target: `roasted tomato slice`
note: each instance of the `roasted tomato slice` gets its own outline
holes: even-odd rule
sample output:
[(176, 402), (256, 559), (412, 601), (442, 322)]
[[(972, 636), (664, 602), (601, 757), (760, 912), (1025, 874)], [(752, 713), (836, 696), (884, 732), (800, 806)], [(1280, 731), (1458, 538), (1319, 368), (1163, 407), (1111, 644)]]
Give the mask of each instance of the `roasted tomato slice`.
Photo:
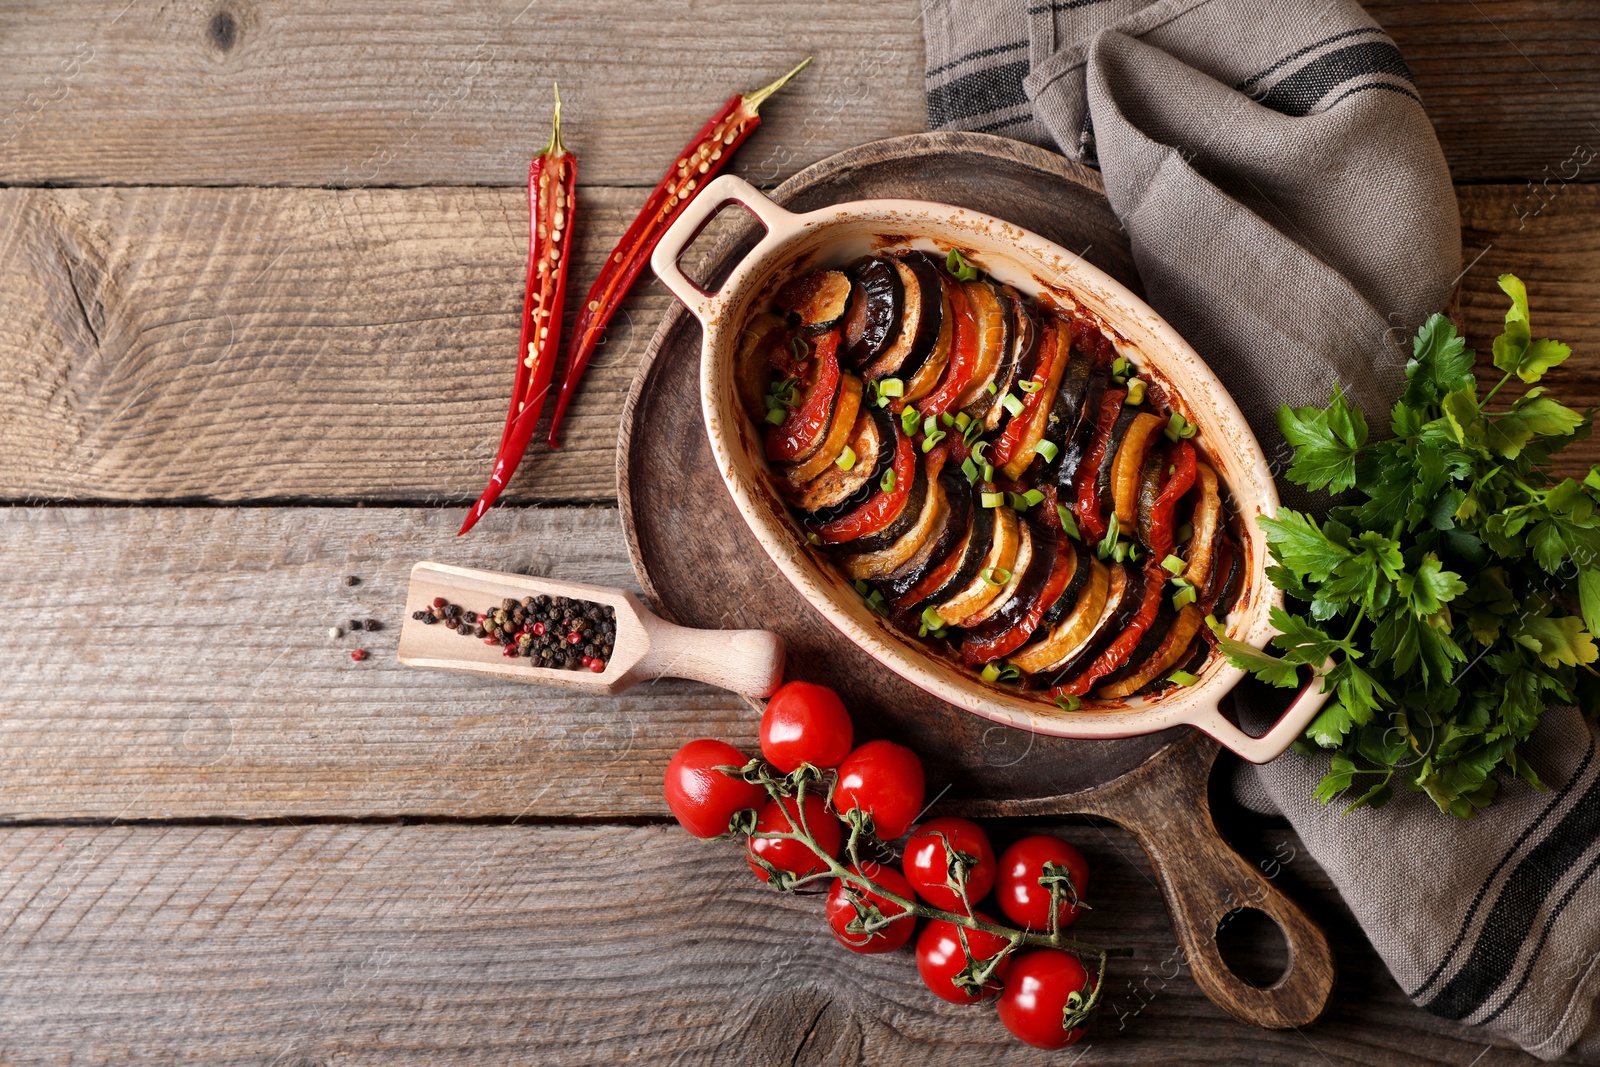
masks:
[(832, 419), (835, 399), (840, 387), (841, 374), (838, 356), (840, 337), (838, 329), (817, 338), (805, 393), (797, 407), (789, 411), (781, 424), (769, 427), (765, 445), (767, 459), (775, 461), (794, 461), (805, 455), (822, 440)]
[(1103, 512), (1098, 472), (1102, 461), (1111, 444), (1112, 432), (1122, 412), (1127, 389), (1121, 387), (1106, 390), (1103, 394), (1094, 437), (1076, 478), (1076, 496), (1073, 507), (1077, 523), (1086, 540), (1092, 542), (1101, 540), (1107, 532), (1108, 522)]
[(1083, 696), (1102, 678), (1121, 667), (1132, 655), (1153, 623), (1163, 602), (1162, 592), (1170, 574), (1153, 561), (1146, 566), (1143, 576), (1145, 595), (1139, 611), (1112, 643), (1080, 674), (1068, 682), (1051, 689), (1051, 696)]
[(917, 474), (917, 450), (911, 439), (895, 427), (896, 442), (893, 466), (894, 480), (891, 488), (881, 489), (859, 507), (845, 515), (819, 527), (816, 532), (824, 544), (840, 544), (868, 536), (885, 528), (899, 515), (909, 496)]
[(965, 289), (960, 283), (942, 279), (954, 319), (954, 330), (949, 361), (945, 373), (938, 386), (917, 404), (918, 410), (923, 417), (940, 415), (949, 410), (970, 383), (977, 367), (979, 351), (979, 325), (975, 311)]

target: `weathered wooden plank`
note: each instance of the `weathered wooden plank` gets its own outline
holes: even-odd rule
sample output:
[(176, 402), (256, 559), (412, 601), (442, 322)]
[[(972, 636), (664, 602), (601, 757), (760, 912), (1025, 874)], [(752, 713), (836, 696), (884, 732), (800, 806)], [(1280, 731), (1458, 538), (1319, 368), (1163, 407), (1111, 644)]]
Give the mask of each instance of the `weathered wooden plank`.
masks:
[(579, 154), (584, 182), (611, 185), (653, 185), (693, 133), (732, 93), (754, 91), (813, 54), (815, 66), (763, 109), (768, 124), (742, 151), (735, 170), (769, 185), (823, 156), (860, 142), (924, 129), (922, 30), (915, 3), (818, 5), (787, 0), (755, 6), (735, 0), (633, 4), (623, 0), (475, 0), (416, 10), (381, 3), (325, 4), (129, 0), (116, 4), (38, 2), (6, 5), (0, 24), (0, 182), (331, 185), (508, 184), (525, 175), (528, 158), (546, 140), (553, 80), (561, 85), (566, 142)]
[[(581, 155), (586, 182), (651, 185), (687, 138), (731, 92), (754, 90), (809, 53), (818, 58), (811, 72), (767, 106), (769, 123), (742, 152), (736, 172), (769, 184), (834, 151), (871, 139), (924, 128), (922, 32), (916, 0), (868, 4), (671, 2), (475, 0), (430, 11), (427, 18), (381, 3), (269, 5), (132, 0), (126, 6), (34, 1), (0, 11), (0, 183), (387, 185), (514, 182), (543, 136), (553, 79), (563, 85), (570, 142)], [(1590, 121), (1600, 103), (1600, 13), (1582, 0), (1450, 0), (1440, 3), (1382, 0), (1368, 7), (1402, 45), (1459, 181), (1536, 179), (1598, 135)]]
[[(615, 817), (665, 814), (659, 778), (673, 750), (692, 737), (718, 736), (753, 749), (755, 720), (738, 697), (697, 684), (667, 680), (641, 685), (614, 699), (399, 666), (394, 655), (410, 566), (423, 558), (635, 588), (614, 509), (511, 509), (489, 515), (470, 538), (456, 541), (457, 511), (432, 509), (140, 509), (0, 508), (0, 818), (175, 818), (304, 816)], [(327, 630), (352, 618), (377, 617), (385, 629), (332, 641)], [(353, 663), (348, 652), (360, 646), (371, 658)]]
[[(848, 954), (824, 930), (819, 897), (783, 897), (757, 885), (732, 845), (695, 842), (673, 827), (279, 826), (36, 827), (0, 830), (0, 990), (7, 1012), (0, 1048), (7, 1062), (275, 1064), (672, 1064), (1057, 1063), (1532, 1064), (1529, 1057), (1486, 1047), (1476, 1034), (1411, 1009), (1358, 934), (1340, 940), (1345, 981), (1328, 1017), (1305, 1031), (1257, 1032), (1233, 1023), (1199, 994), (1180, 965), (1159, 899), (1129, 837), (1114, 828), (1068, 827), (1093, 864), (1092, 911), (1078, 923), (1081, 935), (1131, 947), (1108, 984), (1107, 1010), (1090, 1038), (1069, 1054), (1045, 1054), (1010, 1040), (989, 1007), (939, 1002), (920, 985), (909, 949), (875, 958)], [(1291, 858), (1282, 877), (1331, 901), (1326, 880), (1285, 830), (1254, 842), (1252, 859)], [(1330, 905), (1342, 935), (1350, 923)]]
[[(334, 191), (279, 189), (0, 189), (0, 390), (12, 403), (0, 427), (0, 499), (467, 502), (482, 488), (503, 415), (518, 307), (525, 207), (520, 190), (475, 188)], [(1467, 260), (1489, 249), (1465, 274), (1463, 307), (1474, 342), (1485, 351), (1502, 310), (1494, 275), (1516, 269), (1533, 289), (1537, 327), (1573, 344), (1576, 355), (1558, 376), (1559, 390), (1580, 405), (1600, 404), (1600, 324), (1591, 295), (1600, 289), (1600, 190), (1590, 184), (1551, 184), (1534, 195), (1524, 186), (1460, 187)], [(537, 445), (507, 494), (508, 502), (614, 500), (617, 415), (638, 360), (669, 298), (658, 282), (641, 283), (585, 381), (560, 452)], [(588, 280), (636, 206), (636, 190), (587, 190), (577, 235), (576, 275)], [(1600, 460), (1598, 439), (1572, 449), (1577, 467)]]
[[(129, 189), (0, 191), (0, 390), (11, 403), (0, 430), (0, 496), (11, 499), (348, 499), (470, 503), (487, 479), (510, 391), (526, 252), (527, 200), (519, 189), (456, 188), (399, 190)], [(610, 500), (615, 498), (613, 460), (617, 419), (638, 358), (670, 296), (651, 278), (627, 301), (568, 418), (565, 447), (551, 455), (540, 437), (506, 499)], [(637, 190), (585, 190), (575, 232), (573, 308), (641, 200)]]

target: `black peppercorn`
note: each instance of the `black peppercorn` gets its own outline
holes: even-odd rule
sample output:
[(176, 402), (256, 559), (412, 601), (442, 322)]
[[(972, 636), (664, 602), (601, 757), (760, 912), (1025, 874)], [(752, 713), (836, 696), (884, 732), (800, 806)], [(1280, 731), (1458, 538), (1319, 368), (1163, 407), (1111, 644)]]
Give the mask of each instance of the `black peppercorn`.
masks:
[(354, 575), (346, 575), (343, 580), (343, 584), (348, 587), (352, 587), (358, 585), (360, 581), (359, 577)]

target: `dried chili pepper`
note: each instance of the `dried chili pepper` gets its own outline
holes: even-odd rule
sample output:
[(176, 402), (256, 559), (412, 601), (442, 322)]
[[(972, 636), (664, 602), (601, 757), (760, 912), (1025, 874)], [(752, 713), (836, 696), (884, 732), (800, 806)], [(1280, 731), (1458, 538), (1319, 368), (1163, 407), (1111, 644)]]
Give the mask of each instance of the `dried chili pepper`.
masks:
[(740, 145), (760, 124), (759, 105), (810, 64), (810, 57), (775, 82), (751, 94), (732, 96), (694, 138), (653, 192), (607, 260), (580, 310), (548, 436), (549, 447), (559, 448), (558, 433), (567, 408), (604, 331), (635, 279), (646, 265), (661, 237), (693, 198), (723, 168)]
[(561, 139), (559, 93), (557, 89), (550, 142), (530, 164), (528, 182), (530, 221), (529, 254), (516, 369), (512, 398), (488, 486), (470, 511), (457, 536), (470, 530), (505, 489), (530, 443), (549, 388), (559, 348), (562, 314), (573, 225), (577, 164), (576, 157), (565, 149)]

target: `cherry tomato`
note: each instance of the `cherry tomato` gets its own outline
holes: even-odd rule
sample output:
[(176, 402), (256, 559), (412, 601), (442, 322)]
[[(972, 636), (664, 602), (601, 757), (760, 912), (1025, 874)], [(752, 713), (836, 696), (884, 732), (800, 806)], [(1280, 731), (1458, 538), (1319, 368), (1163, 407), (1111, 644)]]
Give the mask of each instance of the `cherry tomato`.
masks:
[(1078, 1041), (1084, 1033), (1083, 1025), (1067, 1026), (1064, 1016), (1070, 996), (1076, 992), (1085, 1001), (1093, 990), (1093, 980), (1077, 958), (1058, 949), (1044, 948), (1020, 954), (1012, 960), (998, 1006), (1000, 1020), (1012, 1034), (1029, 1045), (1046, 1050), (1060, 1049)]
[[(892, 951), (906, 945), (915, 929), (916, 917), (896, 904), (874, 893), (847, 886), (843, 879), (836, 879), (830, 889), (826, 903), (826, 913), (829, 925), (837, 940), (852, 951), (864, 954), (874, 954)], [(915, 900), (914, 890), (900, 873), (892, 868), (868, 863), (866, 876), (884, 889), (909, 900)], [(886, 917), (894, 920), (889, 925), (870, 933), (848, 931), (845, 926), (858, 917), (855, 902), (857, 898), (874, 906)], [(893, 919), (896, 915), (905, 915), (902, 919)], [(852, 866), (851, 871), (862, 873)]]
[[(748, 842), (749, 853), (798, 878), (828, 870), (827, 864), (802, 841), (761, 836), (762, 832), (797, 833), (795, 798), (786, 797), (779, 800), (769, 799), (760, 809), (755, 830)], [(837, 856), (841, 843), (841, 823), (827, 809), (821, 796), (807, 795), (802, 810), (805, 823), (818, 845), (832, 856)], [(750, 867), (763, 882), (770, 881), (769, 873), (747, 856)]]
[(768, 799), (763, 787), (726, 774), (716, 769), (720, 766), (743, 767), (749, 758), (733, 746), (719, 740), (701, 739), (685, 744), (669, 762), (665, 776), (664, 793), (670, 809), (680, 825), (696, 837), (709, 838), (730, 832), (730, 819), (740, 810), (760, 808)]
[(838, 779), (834, 794), (834, 806), (842, 817), (855, 808), (871, 815), (873, 833), (883, 841), (894, 840), (907, 832), (921, 812), (925, 793), (924, 773), (921, 761), (909, 748), (887, 741), (870, 741), (852, 751), (838, 767)]
[(913, 831), (905, 849), (903, 867), (907, 879), (922, 898), (935, 907), (959, 913), (966, 911), (959, 895), (948, 883), (949, 861), (945, 841), (957, 851), (970, 857), (966, 881), (967, 899), (975, 904), (986, 896), (994, 885), (996, 870), (995, 855), (985, 832), (973, 822), (962, 818), (946, 817), (924, 822)]
[(836, 693), (828, 687), (794, 680), (782, 686), (770, 699), (763, 714), (760, 729), (761, 752), (768, 762), (785, 774), (791, 773), (804, 762), (825, 769), (836, 767), (850, 752), (853, 733), (850, 717)]
[[(1010, 943), (1005, 938), (982, 931), (960, 928), (952, 923), (941, 920), (931, 920), (918, 938), (916, 949), (917, 966), (920, 976), (931, 991), (940, 998), (955, 1003), (971, 1003), (992, 997), (1000, 991), (1000, 986), (992, 981), (986, 982), (980, 994), (971, 993), (955, 984), (953, 978), (968, 966), (968, 958), (962, 947), (959, 933), (963, 929), (973, 958), (982, 961), (992, 959)], [(1012, 961), (1009, 957), (1000, 963), (992, 977), (1004, 979), (1007, 975)], [(993, 921), (986, 915), (978, 911), (976, 917), (985, 921)]]
[[(996, 885), (996, 897), (999, 907), (1011, 921), (1034, 931), (1048, 931), (1051, 890), (1039, 881), (1048, 862), (1067, 869), (1074, 889), (1080, 901), (1086, 896), (1089, 872), (1087, 861), (1074, 846), (1056, 837), (1037, 835), (1021, 839), (1007, 848), (999, 858)], [(1080, 910), (1063, 886), (1058, 912), (1058, 926), (1064, 928), (1075, 920)]]

